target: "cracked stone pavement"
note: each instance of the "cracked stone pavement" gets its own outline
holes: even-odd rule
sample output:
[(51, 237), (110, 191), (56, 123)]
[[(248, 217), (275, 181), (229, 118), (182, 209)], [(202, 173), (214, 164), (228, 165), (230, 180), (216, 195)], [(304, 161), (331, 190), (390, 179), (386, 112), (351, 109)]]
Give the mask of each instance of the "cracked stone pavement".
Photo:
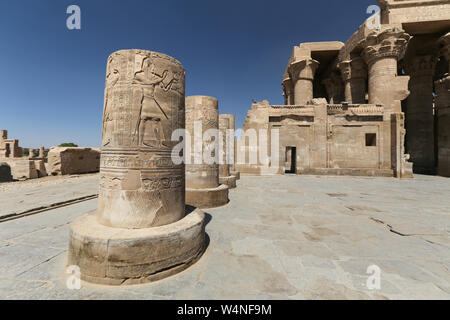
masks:
[[(417, 175), (414, 180), (400, 180), (389, 178), (323, 177), (307, 176), (242, 176), (237, 189), (230, 190), (230, 204), (220, 208), (206, 210), (210, 218), (206, 229), (210, 242), (205, 254), (196, 264), (179, 274), (151, 284), (113, 288), (83, 283), (81, 290), (69, 290), (66, 286), (67, 275), (65, 269), (68, 241), (69, 224), (77, 217), (96, 208), (98, 200), (91, 200), (10, 221), (0, 223), (0, 299), (450, 299), (450, 227), (450, 179), (446, 178)], [(53, 183), (43, 183), (39, 185), (7, 190), (9, 199), (18, 199), (30, 190), (39, 191), (39, 199), (64, 198), (71, 192), (97, 190), (98, 176), (93, 176), (70, 180), (70, 186), (59, 193)], [(381, 271), (381, 290), (370, 290), (366, 287), (367, 267), (377, 264)], [(10, 212), (17, 201), (6, 202), (3, 189), (0, 212)]]

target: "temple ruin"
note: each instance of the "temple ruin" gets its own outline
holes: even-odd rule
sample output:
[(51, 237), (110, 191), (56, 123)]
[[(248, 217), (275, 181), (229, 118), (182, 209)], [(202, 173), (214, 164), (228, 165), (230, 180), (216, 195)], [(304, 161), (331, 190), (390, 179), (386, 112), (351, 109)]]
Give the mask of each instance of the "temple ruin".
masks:
[[(450, 176), (450, 71), (449, 67), (450, 55), (450, 2), (438, 0), (378, 0), (382, 11), (364, 23), (345, 44), (341, 42), (323, 42), (303, 43), (293, 48), (282, 81), (284, 105), (271, 105), (266, 101), (253, 104), (247, 115), (243, 129), (264, 130), (269, 136), (273, 129), (279, 129), (280, 144), (277, 156), (280, 160), (276, 173), (394, 176), (400, 178), (411, 178), (413, 173)], [(269, 164), (260, 162), (252, 163), (238, 160), (237, 167), (242, 173), (261, 174)], [(241, 159), (248, 159), (256, 147), (249, 144), (248, 137), (242, 136), (237, 152), (241, 154)], [(274, 157), (269, 146), (269, 156)]]

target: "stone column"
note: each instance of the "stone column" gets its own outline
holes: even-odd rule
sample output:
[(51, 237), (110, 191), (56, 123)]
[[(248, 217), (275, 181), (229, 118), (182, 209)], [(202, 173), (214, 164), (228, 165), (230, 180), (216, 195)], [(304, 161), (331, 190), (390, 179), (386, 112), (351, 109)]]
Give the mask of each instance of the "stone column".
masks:
[(401, 102), (409, 95), (408, 86), (409, 76), (398, 76), (398, 60), (403, 58), (410, 36), (402, 30), (397, 28), (391, 28), (380, 32), (375, 31), (368, 35), (366, 39), (361, 42), (363, 49), (362, 55), (368, 66), (369, 72), (369, 104), (380, 104), (384, 106), (386, 111), (390, 113), (397, 112), (401, 112)]
[[(186, 129), (189, 133), (191, 138), (191, 156), (186, 165), (186, 203), (193, 206), (201, 208), (211, 208), (225, 205), (228, 201), (228, 186), (224, 185), (219, 185), (219, 166), (217, 159), (212, 163), (205, 162), (205, 156), (211, 159), (215, 157), (219, 147), (218, 124), (219, 117), (218, 112), (218, 99), (206, 96), (191, 96), (186, 98)], [(195, 127), (201, 125), (201, 137), (195, 137)], [(202, 148), (196, 151), (195, 148), (195, 139), (200, 139)], [(197, 151), (202, 163), (195, 163), (195, 155)], [(211, 130), (215, 130), (215, 136), (207, 139), (206, 133), (212, 134)]]
[(184, 217), (184, 209), (185, 169), (183, 164), (175, 165), (171, 158), (171, 150), (176, 143), (171, 141), (172, 131), (184, 127), (184, 69), (178, 61), (165, 55), (147, 51), (135, 50), (126, 50), (110, 55), (106, 80), (105, 99), (103, 121), (103, 134), (101, 156), (99, 206), (98, 213), (99, 222), (107, 226), (125, 228), (139, 228), (154, 227), (172, 223)]
[(185, 209), (185, 168), (182, 157), (173, 150), (180, 142), (171, 140), (173, 130), (185, 128), (185, 72), (180, 62), (164, 54), (143, 50), (132, 49), (115, 52), (108, 58), (104, 107), (103, 112), (103, 130), (100, 172), (99, 203), (96, 215), (87, 214), (75, 220), (71, 226), (68, 265), (79, 265), (82, 279), (91, 282), (114, 285), (132, 284), (158, 280), (185, 269), (200, 257), (205, 248), (204, 213), (198, 209)]
[(435, 82), (435, 92), (436, 94), (435, 101), (437, 120), (438, 158), (437, 161), (438, 165), (437, 174), (443, 176), (450, 177), (450, 33), (448, 33), (439, 39), (439, 44), (441, 48), (440, 54), (449, 64), (448, 74), (442, 79)]
[(290, 79), (289, 75), (285, 75), (285, 76), (282, 83), (283, 91), (283, 93), (285, 105), (293, 105), (294, 103), (294, 92), (291, 77)]
[(230, 166), (229, 162), (227, 158), (228, 153), (227, 151), (228, 147), (227, 140), (227, 134), (229, 139), (232, 137), (229, 135), (228, 130), (231, 129), (231, 123), (230, 118), (226, 115), (219, 115), (219, 130), (220, 134), (219, 141), (219, 154), (220, 152), (219, 159), (220, 162), (219, 167), (219, 183), (227, 185), (231, 189), (236, 187), (236, 176), (231, 176)]
[(230, 130), (232, 131), (232, 140), (230, 136), (229, 146), (228, 144), (227, 146), (227, 150), (228, 154), (227, 157), (233, 162), (231, 163), (230, 164), (230, 173), (231, 175), (236, 177), (236, 181), (240, 179), (240, 172), (236, 171), (236, 166), (235, 168), (236, 160), (236, 155), (235, 150), (236, 150), (235, 129), (235, 116), (232, 114), (222, 114), (221, 117), (225, 117), (229, 119)]
[(39, 158), (44, 158), (45, 156), (45, 151), (44, 147), (40, 147), (39, 152)]
[(341, 77), (339, 76), (337, 72), (332, 72), (330, 76), (322, 81), (322, 83), (325, 87), (329, 98), (328, 101), (331, 104), (336, 104), (341, 103), (344, 99), (344, 88)]
[(319, 62), (310, 58), (304, 58), (306, 59), (299, 60), (292, 62), (289, 68), (289, 75), (293, 82), (294, 86), (294, 105), (303, 105), (312, 100), (313, 98), (313, 85), (314, 77), (319, 65)]
[(434, 131), (433, 90), (433, 79), (436, 63), (436, 58), (430, 54), (423, 56), (416, 56), (405, 62), (404, 66), (406, 73), (410, 76), (409, 87), (410, 94), (406, 101), (405, 117), (406, 127), (406, 153), (410, 154), (411, 160), (414, 164), (414, 172), (421, 174), (435, 174), (435, 170)]
[(363, 59), (359, 57), (357, 57), (350, 60), (343, 61), (339, 65), (341, 72), (342, 78), (344, 82), (345, 88), (345, 101), (351, 104), (366, 104), (366, 98), (367, 84), (366, 86), (367, 78), (367, 66)]
[(30, 159), (34, 157), (34, 150), (33, 149), (29, 149), (28, 159), (29, 157)]
[(448, 73), (450, 76), (450, 32), (443, 36), (438, 40), (440, 47), (440, 56), (444, 57), (448, 63), (448, 69), (449, 67)]

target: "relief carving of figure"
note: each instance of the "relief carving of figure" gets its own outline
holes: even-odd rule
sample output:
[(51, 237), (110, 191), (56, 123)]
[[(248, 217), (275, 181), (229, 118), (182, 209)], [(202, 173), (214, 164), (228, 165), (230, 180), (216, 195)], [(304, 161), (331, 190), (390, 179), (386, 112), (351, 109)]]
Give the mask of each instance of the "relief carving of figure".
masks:
[(120, 77), (120, 74), (118, 68), (114, 62), (114, 58), (111, 58), (108, 63), (108, 70), (106, 78), (106, 84), (104, 102), (104, 108), (103, 115), (104, 113), (103, 122), (103, 130), (102, 145), (105, 146), (111, 143), (112, 134), (114, 130), (114, 126), (112, 108), (112, 99), (111, 95), (112, 89), (118, 81)]
[[(160, 148), (163, 147), (165, 139), (163, 128), (161, 121), (169, 119), (168, 116), (155, 97), (155, 91), (157, 84), (166, 92), (170, 90), (176, 80), (174, 77), (166, 86), (164, 83), (168, 74), (168, 70), (165, 70), (162, 75), (157, 74), (153, 65), (148, 57), (143, 57), (141, 66), (137, 72), (135, 72), (133, 83), (138, 83), (142, 85), (142, 101), (135, 135), (138, 135), (138, 145), (143, 145)], [(147, 133), (147, 137), (151, 137), (144, 141), (145, 133)]]

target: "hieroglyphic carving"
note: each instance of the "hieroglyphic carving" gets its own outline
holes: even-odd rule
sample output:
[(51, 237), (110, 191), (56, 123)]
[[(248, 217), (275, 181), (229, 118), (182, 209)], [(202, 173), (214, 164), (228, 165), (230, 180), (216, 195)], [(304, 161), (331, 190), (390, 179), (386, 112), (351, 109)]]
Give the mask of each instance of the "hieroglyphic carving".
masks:
[(181, 219), (184, 215), (184, 165), (175, 165), (171, 158), (171, 149), (177, 142), (171, 142), (172, 131), (184, 127), (184, 69), (178, 61), (163, 54), (142, 50), (133, 50), (116, 51), (108, 59), (106, 78), (103, 124), (103, 134), (100, 176), (100, 191), (98, 216), (101, 223), (112, 227), (135, 228), (143, 228), (168, 224)]
[[(131, 138), (131, 143), (136, 146), (146, 146), (156, 148), (169, 148), (173, 145), (170, 140), (171, 133), (174, 129), (183, 127), (182, 115), (179, 108), (171, 109), (181, 103), (184, 98), (184, 85), (180, 87), (180, 82), (184, 84), (184, 70), (180, 71), (175, 67), (180, 64), (174, 59), (165, 57), (164, 55), (142, 50), (129, 50), (113, 53), (108, 59), (105, 94), (103, 128), (103, 146), (109, 146), (113, 147), (130, 144), (129, 138)], [(129, 137), (123, 137), (123, 131), (131, 133)], [(168, 63), (165, 67), (158, 62)], [(170, 122), (170, 128), (165, 124)], [(169, 95), (163, 94), (170, 91)]]
[[(211, 188), (215, 188), (219, 186), (219, 170), (217, 162), (209, 164), (205, 163), (204, 155), (213, 158), (216, 156), (216, 147), (218, 147), (218, 137), (210, 136), (207, 140), (205, 134), (208, 130), (213, 129), (218, 130), (218, 102), (216, 98), (205, 96), (191, 96), (186, 98), (186, 129), (191, 136), (191, 149), (190, 160), (186, 165), (186, 184), (187, 188), (196, 189)], [(197, 151), (194, 146), (195, 142), (194, 129), (196, 123), (201, 125), (202, 130), (200, 138), (202, 142), (202, 147), (201, 154), (196, 154)], [(195, 155), (201, 157), (201, 164), (196, 161)]]

